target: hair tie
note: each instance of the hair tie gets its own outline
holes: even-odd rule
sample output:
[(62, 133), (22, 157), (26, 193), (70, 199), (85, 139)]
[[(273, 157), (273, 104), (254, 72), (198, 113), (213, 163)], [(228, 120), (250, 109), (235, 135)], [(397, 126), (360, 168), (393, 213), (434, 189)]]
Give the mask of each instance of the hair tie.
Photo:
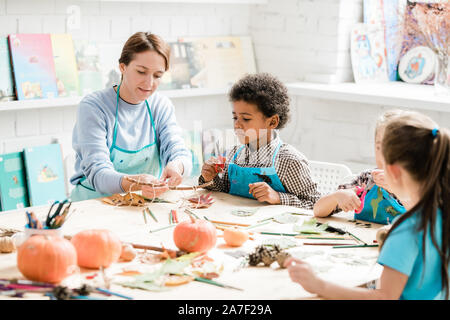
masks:
[(439, 129), (438, 128), (434, 128), (433, 130), (432, 128), (432, 133), (433, 137), (436, 137), (439, 131)]

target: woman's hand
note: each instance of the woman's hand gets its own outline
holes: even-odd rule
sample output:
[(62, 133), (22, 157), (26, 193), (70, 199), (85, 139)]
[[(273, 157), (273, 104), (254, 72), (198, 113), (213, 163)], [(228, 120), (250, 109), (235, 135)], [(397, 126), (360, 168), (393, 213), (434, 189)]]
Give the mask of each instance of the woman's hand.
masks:
[(347, 212), (351, 211), (358, 210), (361, 204), (361, 201), (354, 190), (352, 189), (342, 189), (335, 192), (334, 196), (339, 208)]
[(222, 166), (219, 165), (223, 164), (223, 159), (214, 157), (212, 157), (209, 159), (203, 164), (201, 174), (205, 182), (208, 182), (214, 179), (218, 174), (219, 173), (223, 172)]
[(141, 174), (137, 175), (129, 175), (139, 183), (132, 182), (126, 179), (122, 179), (122, 189), (126, 192), (133, 191), (142, 190), (142, 196), (149, 198), (154, 198), (169, 190), (167, 185), (160, 187), (156, 187), (154, 188), (150, 185), (142, 185), (138, 182), (145, 183), (152, 183), (158, 185), (164, 184), (164, 182), (158, 179), (152, 175), (146, 174)]
[(289, 275), (292, 281), (298, 283), (307, 291), (311, 293), (319, 294), (323, 289), (324, 285), (324, 281), (317, 277), (308, 263), (298, 259), (291, 257), (285, 260), (284, 265), (288, 270)]
[(258, 201), (263, 202), (267, 202), (270, 204), (280, 204), (281, 201), (278, 192), (273, 189), (265, 182), (257, 182), (255, 183), (249, 184), (249, 193), (253, 195)]
[(184, 167), (182, 163), (183, 162), (177, 161), (176, 160), (168, 163), (164, 169), (160, 180), (165, 182), (168, 178), (167, 184), (168, 182), (168, 186), (173, 187), (177, 186), (181, 183), (183, 179), (182, 175), (184, 171)]

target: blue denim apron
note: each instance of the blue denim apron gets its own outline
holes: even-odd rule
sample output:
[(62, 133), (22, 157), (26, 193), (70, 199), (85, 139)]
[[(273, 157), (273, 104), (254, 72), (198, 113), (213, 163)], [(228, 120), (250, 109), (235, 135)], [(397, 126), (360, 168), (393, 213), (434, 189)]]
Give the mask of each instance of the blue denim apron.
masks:
[(241, 146), (237, 151), (232, 160), (228, 166), (228, 175), (230, 182), (230, 189), (229, 193), (235, 195), (255, 199), (252, 194), (249, 193), (249, 184), (260, 182), (265, 182), (273, 189), (278, 192), (286, 192), (286, 191), (277, 174), (275, 167), (275, 158), (281, 146), (281, 140), (276, 148), (272, 160), (272, 166), (268, 167), (242, 167), (235, 164), (234, 162), (237, 156), (245, 146)]
[[(148, 145), (138, 150), (134, 151), (123, 149), (116, 145), (118, 118), (119, 96), (120, 86), (119, 84), (117, 91), (117, 99), (115, 119), (113, 138), (112, 144), (110, 148), (110, 159), (113, 164), (115, 170), (121, 173), (128, 174), (150, 174), (159, 178), (161, 176), (162, 170), (161, 162), (159, 154), (159, 149), (156, 140), (156, 131), (152, 115), (147, 100), (145, 100), (148, 113), (150, 117), (152, 127), (154, 135), (154, 141)], [(102, 197), (109, 196), (108, 194), (104, 194), (97, 192), (91, 184), (87, 181), (86, 177), (82, 177), (71, 193), (71, 201), (78, 201)]]

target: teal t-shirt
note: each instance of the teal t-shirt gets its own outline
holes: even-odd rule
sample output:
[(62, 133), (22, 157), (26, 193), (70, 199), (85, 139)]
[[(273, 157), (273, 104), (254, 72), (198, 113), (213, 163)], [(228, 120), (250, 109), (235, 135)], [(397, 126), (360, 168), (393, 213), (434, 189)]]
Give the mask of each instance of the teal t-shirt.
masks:
[[(417, 228), (419, 215), (416, 213), (404, 221), (389, 235), (384, 244), (378, 258), (378, 263), (398, 271), (408, 276), (408, 280), (402, 293), (400, 299), (405, 300), (423, 300), (442, 299), (445, 297), (442, 290), (441, 273), (441, 259), (437, 250), (432, 242), (430, 232), (427, 232), (425, 251), (425, 266), (423, 258), (424, 253), (422, 248), (423, 236), (423, 232), (417, 232)], [(440, 247), (442, 244), (442, 215), (441, 210), (438, 210), (435, 232), (436, 240)]]

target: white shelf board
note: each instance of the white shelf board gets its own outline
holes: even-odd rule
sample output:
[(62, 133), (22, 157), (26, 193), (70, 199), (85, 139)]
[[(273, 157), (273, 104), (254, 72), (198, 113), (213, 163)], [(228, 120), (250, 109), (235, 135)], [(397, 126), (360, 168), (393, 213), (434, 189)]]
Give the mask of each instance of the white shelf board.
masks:
[(318, 98), (322, 99), (346, 101), (357, 102), (369, 104), (416, 109), (422, 109), (438, 111), (450, 112), (450, 95), (439, 95), (435, 94), (435, 88), (431, 85), (410, 84), (399, 81), (395, 82), (377, 83), (365, 84), (347, 83), (327, 84), (303, 82), (286, 84), (290, 94), (294, 95)]
[[(0, 111), (13, 111), (31, 109), (37, 109), (73, 106), (78, 105), (82, 98), (78, 96), (76, 97), (45, 99), (19, 100), (0, 102)], [(227, 94), (229, 88), (219, 88), (215, 89), (203, 88), (196, 88), (192, 89), (166, 90), (158, 90), (160, 94), (174, 99), (179, 98), (199, 97), (206, 96), (223, 95)]]
[[(191, 3), (212, 4), (267, 4), (269, 0), (99, 0), (102, 2), (142, 2), (165, 3)], [(94, 1), (92, 0), (83, 0), (86, 1)]]

